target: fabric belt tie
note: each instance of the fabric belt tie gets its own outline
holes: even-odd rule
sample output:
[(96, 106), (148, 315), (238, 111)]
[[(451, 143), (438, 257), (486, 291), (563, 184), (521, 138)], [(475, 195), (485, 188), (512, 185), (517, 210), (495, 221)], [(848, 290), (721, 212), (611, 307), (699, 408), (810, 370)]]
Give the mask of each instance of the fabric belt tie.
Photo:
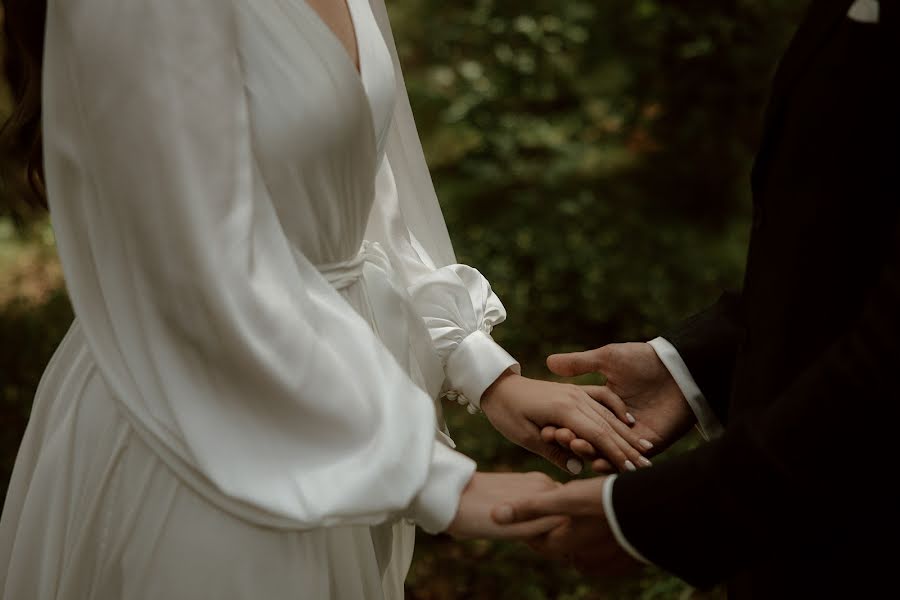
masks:
[[(317, 266), (318, 270), (336, 290), (344, 290), (358, 281), (364, 282), (363, 290), (372, 311), (376, 332), (385, 343), (401, 366), (410, 371), (409, 349), (412, 348), (418, 366), (422, 373), (427, 393), (434, 399), (438, 399), (445, 377), (443, 365), (435, 350), (429, 333), (421, 317), (413, 311), (411, 299), (406, 289), (396, 283), (390, 258), (379, 243), (365, 240), (356, 256), (346, 261), (330, 263)], [(439, 429), (443, 429), (443, 419), (438, 412)]]

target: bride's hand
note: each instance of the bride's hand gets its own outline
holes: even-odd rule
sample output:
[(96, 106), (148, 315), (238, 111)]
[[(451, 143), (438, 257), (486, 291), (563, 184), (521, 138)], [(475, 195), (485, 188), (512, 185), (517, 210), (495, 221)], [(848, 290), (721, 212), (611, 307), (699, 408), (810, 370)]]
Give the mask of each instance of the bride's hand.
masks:
[[(542, 439), (541, 429), (548, 426), (569, 430), (594, 449), (595, 455), (580, 453), (586, 458), (603, 458), (622, 471), (650, 466), (650, 462), (642, 455), (647, 446), (626, 422), (633, 422), (621, 400), (612, 393), (606, 394), (601, 386), (581, 386), (530, 379), (507, 372), (487, 389), (481, 399), (481, 408), (494, 427), (511, 441), (547, 459), (570, 473), (578, 474), (583, 466), (581, 459), (569, 449), (561, 446), (552, 439)], [(604, 398), (602, 403), (594, 398)]]
[(556, 488), (561, 484), (541, 473), (489, 473), (475, 472), (462, 494), (456, 516), (446, 532), (458, 539), (519, 539), (524, 540), (543, 535), (563, 524), (569, 519), (565, 516), (546, 516), (523, 522), (510, 525), (499, 525), (492, 518), (491, 511), (498, 504), (521, 501)]

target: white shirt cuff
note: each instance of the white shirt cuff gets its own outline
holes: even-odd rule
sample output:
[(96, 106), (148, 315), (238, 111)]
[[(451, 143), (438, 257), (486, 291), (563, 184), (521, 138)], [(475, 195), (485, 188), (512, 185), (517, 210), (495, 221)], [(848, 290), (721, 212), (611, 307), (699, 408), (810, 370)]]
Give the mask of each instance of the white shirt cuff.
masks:
[(424, 486), (408, 508), (405, 515), (427, 532), (433, 534), (446, 530), (456, 516), (462, 492), (468, 484), (476, 469), (476, 463), (469, 458), (455, 451), (436, 439), (434, 443), (432, 459), (427, 479)]
[(710, 407), (703, 394), (677, 350), (669, 341), (660, 336), (648, 342), (654, 350), (675, 381), (696, 417), (699, 429), (704, 438), (708, 440), (719, 436), (724, 432), (724, 428)]
[(460, 343), (447, 360), (446, 373), (451, 388), (464, 395), (470, 404), (480, 409), (480, 400), (485, 390), (502, 374), (511, 367), (516, 373), (520, 373), (519, 363), (500, 346), (484, 331), (479, 330), (470, 334)]
[(618, 544), (631, 556), (636, 560), (645, 564), (652, 565), (625, 537), (616, 518), (613, 503), (613, 485), (617, 475), (613, 474), (605, 480), (602, 490), (602, 500), (604, 512), (611, 530)]

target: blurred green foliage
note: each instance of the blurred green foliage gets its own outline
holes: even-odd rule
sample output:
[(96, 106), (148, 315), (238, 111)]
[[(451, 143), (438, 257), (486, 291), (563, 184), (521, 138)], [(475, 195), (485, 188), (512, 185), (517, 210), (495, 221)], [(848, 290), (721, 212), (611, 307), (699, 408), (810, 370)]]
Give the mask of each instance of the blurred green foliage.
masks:
[[(546, 376), (541, 357), (553, 351), (591, 347), (615, 340), (646, 339), (714, 299), (721, 288), (739, 286), (747, 240), (748, 174), (770, 74), (806, 2), (799, 0), (678, 0), (565, 0), (471, 0), (449, 3), (432, 0), (388, 0), (419, 129), (460, 261), (476, 266), (487, 275), (507, 307), (510, 317), (495, 335), (536, 376)], [(488, 542), (459, 543), (422, 535), (410, 578), (408, 596), (417, 599), (486, 598), (506, 600), (721, 597), (717, 590), (705, 596), (654, 570), (622, 582), (590, 581), (567, 567), (545, 563), (518, 545)], [(40, 373), (72, 316), (62, 291), (35, 299), (7, 300), (0, 312), (0, 492), (4, 486)], [(484, 420), (451, 407), (448, 420), (460, 447), (487, 469), (550, 469), (501, 439)], [(14, 269), (9, 234), (0, 244), (0, 271)], [(23, 249), (46, 237), (31, 228), (14, 242)]]
[(739, 284), (746, 245), (747, 177), (770, 75), (796, 16), (798, 3), (781, 0), (720, 1), (586, 0), (513, 2), (480, 0), (459, 3), (401, 2), (395, 14), (413, 102), (435, 180), (460, 258), (485, 272), (510, 310), (510, 319), (497, 335), (524, 357), (535, 358), (562, 347), (578, 347), (618, 339), (647, 337), (713, 299), (721, 288)]

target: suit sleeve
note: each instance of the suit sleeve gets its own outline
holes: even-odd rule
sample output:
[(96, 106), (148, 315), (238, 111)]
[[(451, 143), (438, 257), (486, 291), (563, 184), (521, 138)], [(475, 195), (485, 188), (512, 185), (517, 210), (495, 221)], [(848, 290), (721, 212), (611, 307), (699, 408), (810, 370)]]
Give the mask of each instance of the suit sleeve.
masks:
[(676, 349), (716, 417), (723, 422), (727, 420), (727, 407), (736, 356), (744, 334), (744, 324), (741, 293), (727, 292), (713, 305), (688, 319), (675, 329), (663, 335)]
[[(897, 493), (891, 491), (890, 457), (896, 452), (892, 427), (898, 418), (896, 372), (900, 355), (900, 212), (895, 176), (883, 180), (893, 186), (894, 220), (891, 236), (884, 240), (882, 265), (856, 317), (766, 410), (730, 424), (722, 438), (650, 469), (619, 475), (613, 488), (613, 506), (624, 535), (645, 558), (699, 587), (715, 584), (752, 565), (759, 556), (782, 561), (801, 561), (811, 550), (844, 547), (890, 543), (891, 525), (896, 522)], [(726, 339), (723, 317), (709, 316), (712, 326), (696, 320), (692, 333), (677, 339), (690, 362), (698, 364), (695, 348), (714, 348), (707, 340)], [(900, 119), (895, 109), (885, 112), (885, 134), (892, 144), (878, 159), (885, 174), (900, 163)], [(889, 27), (892, 57), (899, 47), (900, 5), (896, 2), (881, 2), (881, 27)], [(884, 107), (897, 107), (898, 81), (890, 60), (885, 60)], [(699, 378), (710, 377), (698, 369)]]
[[(764, 412), (731, 424), (723, 437), (692, 452), (642, 472), (622, 474), (616, 481), (613, 500), (616, 516), (626, 538), (648, 559), (700, 587), (721, 581), (759, 557), (782, 551), (787, 559), (796, 552), (872, 527), (878, 528), (877, 518), (894, 513), (889, 494), (877, 489), (882, 461), (892, 454), (888, 434), (878, 432), (872, 421), (894, 423), (897, 417), (895, 372), (900, 359), (900, 226), (888, 246), (888, 259), (857, 320)], [(842, 481), (851, 473), (853, 485)]]

